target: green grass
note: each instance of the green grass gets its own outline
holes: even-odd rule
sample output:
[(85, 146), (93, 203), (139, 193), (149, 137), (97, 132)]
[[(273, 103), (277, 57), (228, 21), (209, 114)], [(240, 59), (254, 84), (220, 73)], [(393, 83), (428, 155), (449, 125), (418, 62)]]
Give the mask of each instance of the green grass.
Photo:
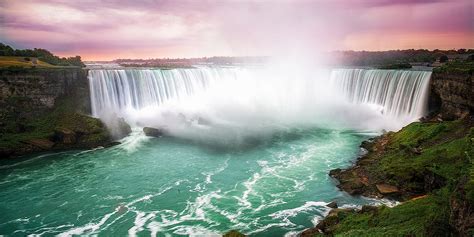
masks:
[[(20, 67), (31, 68), (35, 67), (42, 68), (52, 68), (61, 67), (59, 66), (55, 66), (37, 59), (37, 63), (38, 64), (34, 65), (31, 60), (34, 58), (29, 57), (25, 57), (7, 56), (0, 56), (0, 67)], [(29, 61), (25, 59), (27, 58), (30, 60)]]
[[(470, 167), (470, 157), (473, 153), (473, 149), (470, 136), (462, 136), (465, 132), (466, 127), (459, 121), (451, 121), (453, 122), (433, 123), (413, 123), (393, 135), (388, 146), (390, 149), (381, 158), (377, 165), (370, 167), (370, 171), (375, 174), (382, 174), (382, 178), (388, 180), (393, 184), (416, 192), (423, 188), (423, 177), (429, 172), (443, 178), (449, 183), (454, 184), (460, 176), (467, 175), (469, 171), (466, 167)], [(422, 153), (418, 155), (411, 152), (415, 147), (421, 149)]]
[[(474, 129), (468, 120), (460, 120), (431, 123), (412, 123), (396, 133), (387, 134), (388, 142), (383, 153), (371, 152), (368, 157), (372, 162), (367, 162), (367, 171), (377, 180), (394, 185), (413, 194), (424, 194), (428, 192), (426, 197), (405, 202), (393, 208), (381, 207), (375, 212), (361, 212), (347, 211), (341, 212), (330, 220), (333, 224), (329, 229), (334, 236), (445, 236), (453, 231), (449, 225), (450, 199), (454, 196), (465, 199), (474, 204)], [(425, 189), (427, 175), (431, 175), (438, 180), (442, 180), (439, 187), (434, 187), (431, 191)], [(465, 190), (466, 194), (463, 198), (458, 187)], [(421, 153), (413, 152), (414, 148), (421, 149)]]
[(384, 206), (375, 211), (362, 213), (350, 212), (341, 212), (338, 216), (339, 222), (336, 227), (334, 233), (335, 236), (355, 237), (362, 236), (425, 236), (429, 233), (435, 234), (432, 236), (437, 236), (450, 231), (450, 227), (447, 225), (448, 219), (449, 196), (447, 190), (444, 189), (439, 191), (436, 195), (432, 195), (422, 198), (406, 202), (402, 204), (392, 208)]

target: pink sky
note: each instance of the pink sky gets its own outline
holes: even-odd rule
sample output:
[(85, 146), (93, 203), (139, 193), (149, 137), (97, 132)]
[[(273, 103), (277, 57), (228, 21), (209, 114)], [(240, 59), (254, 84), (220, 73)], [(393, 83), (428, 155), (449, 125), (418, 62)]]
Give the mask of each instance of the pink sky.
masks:
[(234, 0), (183, 1), (145, 0), (128, 1), (120, 0), (20, 0), (1, 0), (0, 5), (1, 20), (0, 34), (1, 41), (17, 48), (29, 48), (36, 47), (45, 48), (61, 56), (81, 55), (85, 60), (107, 60), (121, 58), (194, 57), (222, 55), (226, 56), (281, 55), (294, 51), (307, 53), (311, 52), (337, 50), (382, 50), (416, 48), (441, 49), (464, 48), (474, 48), (474, 5), (472, 0), (311, 0), (262, 0), (256, 1)]

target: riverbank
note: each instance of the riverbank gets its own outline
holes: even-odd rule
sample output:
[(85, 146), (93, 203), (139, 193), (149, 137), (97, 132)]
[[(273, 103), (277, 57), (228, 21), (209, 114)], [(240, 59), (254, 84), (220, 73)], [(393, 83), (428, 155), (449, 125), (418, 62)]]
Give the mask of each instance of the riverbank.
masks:
[(354, 166), (344, 170), (338, 169), (330, 171), (330, 175), (339, 181), (338, 187), (352, 195), (360, 195), (379, 198), (388, 198), (403, 202), (398, 206), (393, 208), (383, 207), (364, 207), (360, 210), (346, 209), (333, 209), (326, 218), (313, 229), (303, 232), (302, 236), (313, 236), (317, 233), (324, 235), (363, 236), (371, 235), (378, 236), (404, 236), (408, 235), (423, 236), (444, 236), (450, 233), (456, 233), (462, 236), (468, 236), (473, 230), (473, 217), (472, 206), (474, 199), (474, 184), (472, 162), (474, 142), (473, 118), (471, 117), (454, 121), (438, 122), (419, 122), (413, 123), (394, 133), (388, 133), (369, 142), (362, 143), (361, 147), (367, 149), (368, 153), (357, 161)]

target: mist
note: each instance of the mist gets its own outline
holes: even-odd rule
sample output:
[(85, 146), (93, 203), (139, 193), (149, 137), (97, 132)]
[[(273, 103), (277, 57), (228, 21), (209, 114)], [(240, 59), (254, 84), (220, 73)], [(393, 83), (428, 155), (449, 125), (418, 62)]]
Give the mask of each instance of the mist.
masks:
[[(204, 143), (237, 146), (246, 144), (250, 140), (263, 140), (269, 138), (275, 133), (289, 131), (293, 129), (320, 128), (338, 130), (351, 130), (361, 132), (380, 132), (384, 130), (395, 130), (418, 118), (419, 114), (412, 115), (405, 112), (395, 115), (384, 114), (384, 105), (350, 101), (341, 89), (340, 78), (332, 78), (333, 70), (315, 65), (313, 69), (309, 69), (308, 65), (287, 63), (281, 64), (276, 63), (255, 67), (204, 67), (195, 69), (153, 70), (146, 69), (140, 70), (92, 71), (90, 76), (93, 94), (94, 114), (107, 122), (111, 114), (122, 117), (134, 127), (153, 127), (165, 130), (168, 135)], [(121, 86), (122, 90), (116, 90), (117, 85)], [(135, 73), (140, 80), (134, 78)]]

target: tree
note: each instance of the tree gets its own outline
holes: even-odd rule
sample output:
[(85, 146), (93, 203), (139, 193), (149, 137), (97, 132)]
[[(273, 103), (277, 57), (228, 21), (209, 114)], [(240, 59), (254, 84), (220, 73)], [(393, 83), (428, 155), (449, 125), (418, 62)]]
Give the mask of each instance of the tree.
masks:
[(441, 55), (443, 56), (440, 56), (439, 60), (442, 64), (443, 63), (447, 62), (449, 58), (445, 55)]

